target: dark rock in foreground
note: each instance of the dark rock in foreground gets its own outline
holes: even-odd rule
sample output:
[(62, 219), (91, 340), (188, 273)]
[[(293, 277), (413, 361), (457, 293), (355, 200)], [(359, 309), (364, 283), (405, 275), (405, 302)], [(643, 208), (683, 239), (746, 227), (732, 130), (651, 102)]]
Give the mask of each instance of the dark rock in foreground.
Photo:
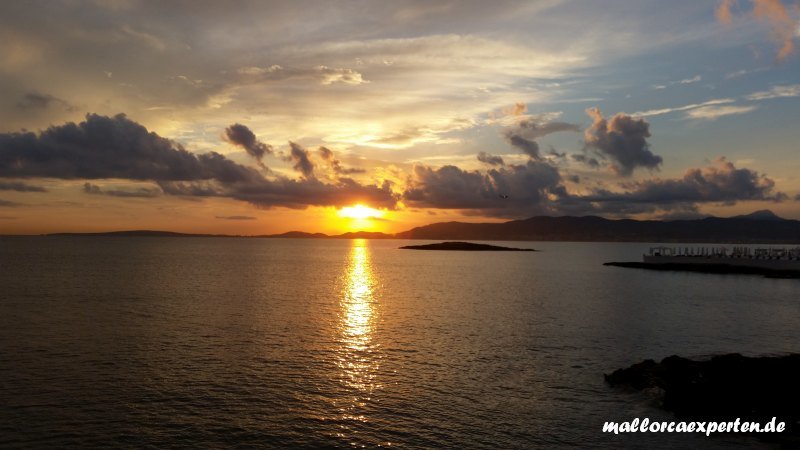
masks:
[(422, 245), (401, 246), (400, 249), (427, 250), (447, 250), (470, 251), (537, 251), (533, 249), (514, 248), (466, 242), (443, 242), (439, 243)]
[(606, 382), (612, 386), (625, 386), (640, 390), (650, 388), (659, 388), (663, 390), (663, 408), (673, 412), (678, 418), (699, 418), (718, 421), (740, 418), (765, 422), (774, 417), (787, 423), (784, 437), (797, 436), (800, 429), (797, 424), (800, 414), (800, 353), (777, 357), (746, 357), (739, 354), (728, 354), (714, 357), (707, 361), (695, 361), (677, 356), (670, 356), (658, 363), (652, 360), (647, 360), (605, 376)]
[(769, 278), (800, 278), (800, 271), (786, 270), (778, 270), (755, 267), (738, 266), (723, 264), (698, 264), (666, 263), (661, 264), (638, 262), (606, 262), (604, 266), (611, 266), (663, 271), (685, 271), (702, 273), (725, 274), (737, 274), (760, 275)]

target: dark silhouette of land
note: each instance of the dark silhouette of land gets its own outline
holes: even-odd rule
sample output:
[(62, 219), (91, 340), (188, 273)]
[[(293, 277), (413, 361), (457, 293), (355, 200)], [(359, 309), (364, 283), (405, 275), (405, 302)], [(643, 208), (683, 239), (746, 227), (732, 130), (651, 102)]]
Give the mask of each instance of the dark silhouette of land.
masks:
[(359, 238), (368, 239), (394, 239), (393, 235), (377, 232), (368, 232), (364, 231), (354, 232), (349, 232), (338, 235), (328, 235), (321, 233), (311, 233), (296, 231), (292, 231), (280, 234), (266, 235), (256, 235), (250, 236), (219, 234), (198, 234), (151, 230), (129, 230), (127, 231), (97, 232), (79, 233), (55, 233), (45, 235), (47, 236), (109, 236), (132, 237), (229, 237), (252, 238), (314, 238), (337, 239), (355, 239)]
[(537, 251), (533, 249), (528, 249), (507, 247), (465, 242), (443, 242), (432, 244), (403, 246), (399, 249), (426, 250), (462, 251)]
[[(279, 234), (248, 236), (267, 238), (334, 238), (458, 240), (561, 241), (721, 243), (765, 243), (800, 244), (800, 221), (784, 219), (767, 210), (761, 210), (751, 214), (727, 218), (711, 217), (701, 219), (664, 221), (623, 219), (613, 220), (595, 216), (565, 216), (559, 217), (541, 216), (499, 223), (482, 223), (448, 222), (430, 224), (395, 234), (362, 231), (330, 236), (325, 234), (295, 231)], [(102, 233), (59, 233), (55, 235), (97, 236), (101, 235), (182, 237), (191, 236), (215, 237), (224, 235), (177, 233), (162, 231), (136, 230)]]
[(796, 423), (800, 415), (800, 354), (770, 357), (746, 357), (739, 354), (728, 354), (714, 357), (707, 361), (696, 361), (676, 356), (667, 357), (658, 363), (653, 360), (646, 360), (627, 368), (619, 369), (604, 378), (609, 385), (639, 389), (660, 388), (663, 393), (663, 408), (672, 412), (679, 418), (705, 419), (715, 421), (735, 420), (767, 422), (774, 417), (786, 423), (786, 432), (771, 436), (761, 435), (769, 438), (790, 439), (796, 444), (800, 434), (800, 426)]
[(203, 234), (183, 233), (166, 231), (148, 230), (128, 230), (124, 231), (100, 232), (93, 232), (61, 233), (55, 233), (45, 235), (47, 236), (108, 236), (131, 237), (238, 237), (238, 236), (219, 234)]
[(760, 275), (769, 278), (800, 278), (800, 271), (790, 270), (779, 270), (764, 268), (722, 264), (665, 263), (661, 264), (655, 263), (633, 262), (606, 262), (604, 266), (611, 266), (661, 271), (684, 271), (702, 273), (725, 274), (743, 274)]
[(800, 221), (783, 219), (768, 211), (759, 211), (749, 215), (726, 218), (710, 217), (701, 219), (665, 221), (648, 220), (642, 221), (628, 219), (612, 220), (594, 216), (573, 217), (569, 216), (557, 217), (542, 216), (500, 223), (468, 223), (458, 222), (436, 223), (395, 234), (397, 238), (414, 239), (430, 239), (544, 241), (650, 242), (757, 243), (781, 243), (785, 244), (800, 243)]

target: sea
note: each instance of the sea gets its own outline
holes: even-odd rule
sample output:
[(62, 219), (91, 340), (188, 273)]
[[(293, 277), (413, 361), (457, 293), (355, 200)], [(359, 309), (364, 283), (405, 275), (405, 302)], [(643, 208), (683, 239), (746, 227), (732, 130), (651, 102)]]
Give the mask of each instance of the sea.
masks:
[(603, 266), (606, 261), (638, 261), (652, 243), (503, 242), (493, 244), (541, 250), (536, 252), (403, 251), (400, 246), (428, 242), (397, 240), (112, 237), (0, 237), (0, 448), (771, 448), (768, 442), (737, 434), (602, 433), (603, 423), (641, 418), (675, 420), (658, 406), (659, 392), (611, 388), (603, 375), (646, 359), (659, 360), (672, 354), (703, 359), (716, 354), (774, 355), (800, 351), (800, 281), (752, 276), (650, 271)]

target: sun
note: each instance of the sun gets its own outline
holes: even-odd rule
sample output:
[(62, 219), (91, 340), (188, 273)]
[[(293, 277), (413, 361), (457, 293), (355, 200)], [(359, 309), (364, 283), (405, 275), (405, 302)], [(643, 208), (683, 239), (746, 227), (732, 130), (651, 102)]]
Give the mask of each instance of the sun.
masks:
[(386, 212), (369, 207), (362, 204), (357, 204), (353, 206), (343, 207), (338, 213), (339, 216), (344, 218), (357, 219), (362, 220), (372, 218), (380, 218), (384, 216)]

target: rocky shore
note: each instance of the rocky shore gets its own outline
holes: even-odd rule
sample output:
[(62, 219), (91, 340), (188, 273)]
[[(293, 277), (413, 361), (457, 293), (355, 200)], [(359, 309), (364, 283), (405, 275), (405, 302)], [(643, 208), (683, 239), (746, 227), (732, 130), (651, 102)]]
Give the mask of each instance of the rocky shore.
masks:
[(662, 408), (673, 412), (679, 419), (733, 420), (737, 418), (766, 422), (773, 417), (786, 423), (786, 431), (779, 436), (772, 436), (784, 442), (800, 443), (800, 423), (800, 354), (770, 357), (746, 357), (739, 354), (727, 354), (714, 357), (706, 361), (697, 361), (677, 356), (670, 356), (659, 362), (649, 359), (606, 375), (604, 380), (613, 387), (626, 387), (638, 390), (658, 388), (663, 392)]

